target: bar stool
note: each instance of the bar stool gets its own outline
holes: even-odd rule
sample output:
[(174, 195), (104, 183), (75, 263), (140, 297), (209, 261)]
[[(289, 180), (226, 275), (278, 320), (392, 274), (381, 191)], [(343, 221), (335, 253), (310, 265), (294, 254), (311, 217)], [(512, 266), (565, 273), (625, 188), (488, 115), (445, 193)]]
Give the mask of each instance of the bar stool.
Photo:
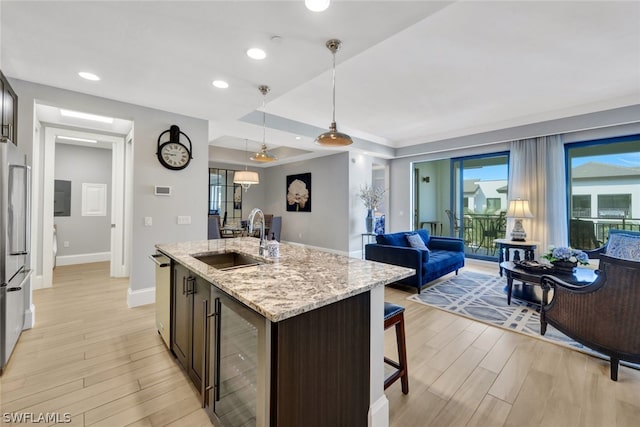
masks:
[(408, 394), (409, 390), (406, 351), (406, 345), (404, 323), (404, 307), (390, 303), (385, 302), (384, 311), (384, 328), (385, 330), (395, 325), (399, 361), (394, 361), (384, 356), (384, 362), (396, 369), (395, 371), (386, 378), (384, 382), (384, 390), (392, 384), (399, 378), (401, 379), (402, 390), (403, 394)]

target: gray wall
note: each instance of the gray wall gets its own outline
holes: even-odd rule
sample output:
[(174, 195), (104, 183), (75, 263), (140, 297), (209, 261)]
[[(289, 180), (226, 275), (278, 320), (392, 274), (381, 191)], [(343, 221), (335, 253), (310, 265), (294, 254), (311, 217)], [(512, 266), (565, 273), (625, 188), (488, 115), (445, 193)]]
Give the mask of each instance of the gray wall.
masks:
[[(19, 97), (19, 132), (22, 143), (32, 152), (34, 121), (34, 104), (36, 100), (40, 103), (96, 114), (127, 119), (134, 122), (134, 140), (133, 205), (130, 286), (132, 291), (155, 287), (154, 266), (147, 256), (155, 251), (155, 243), (162, 243), (205, 239), (207, 227), (207, 195), (208, 165), (208, 121), (125, 103), (19, 80), (12, 79), (11, 82)], [(179, 171), (169, 170), (161, 166), (155, 155), (158, 136), (174, 123), (191, 138), (193, 145), (193, 159), (186, 169)], [(172, 197), (165, 197), (153, 195), (154, 185), (172, 185)], [(191, 216), (191, 225), (176, 225), (179, 216)], [(145, 227), (143, 219), (147, 216), (153, 217), (153, 227)]]
[[(263, 192), (264, 199), (262, 208), (264, 212), (283, 217), (281, 239), (285, 241), (301, 243), (312, 246), (347, 252), (348, 248), (349, 201), (348, 186), (349, 153), (342, 153), (334, 155), (268, 168), (263, 173), (265, 183)], [(286, 176), (311, 172), (311, 212), (286, 212)]]
[[(57, 226), (58, 246), (58, 256), (99, 253), (110, 251), (111, 197), (112, 155), (111, 150), (57, 143), (56, 147), (55, 162), (55, 180), (71, 181), (71, 216), (54, 216), (54, 222)], [(107, 216), (81, 216), (82, 198), (82, 183), (94, 183), (107, 184)], [(63, 244), (64, 240), (69, 242), (69, 247), (65, 248)]]

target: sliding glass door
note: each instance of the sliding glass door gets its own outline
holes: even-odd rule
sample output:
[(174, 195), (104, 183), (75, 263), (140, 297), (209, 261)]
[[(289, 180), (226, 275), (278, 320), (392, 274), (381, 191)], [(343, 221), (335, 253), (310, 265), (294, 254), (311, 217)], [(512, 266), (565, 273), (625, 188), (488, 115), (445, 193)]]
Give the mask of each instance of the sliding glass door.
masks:
[(505, 214), (508, 207), (508, 153), (504, 152), (495, 154), (457, 158), (451, 159), (451, 189), (450, 206), (446, 211), (449, 223), (450, 235), (462, 238), (465, 243), (465, 255), (474, 258), (496, 260), (498, 255), (494, 239), (505, 238), (506, 226)]
[(611, 228), (640, 231), (640, 135), (571, 144), (567, 144), (566, 151), (568, 181), (569, 245), (581, 249), (594, 249), (606, 242)]

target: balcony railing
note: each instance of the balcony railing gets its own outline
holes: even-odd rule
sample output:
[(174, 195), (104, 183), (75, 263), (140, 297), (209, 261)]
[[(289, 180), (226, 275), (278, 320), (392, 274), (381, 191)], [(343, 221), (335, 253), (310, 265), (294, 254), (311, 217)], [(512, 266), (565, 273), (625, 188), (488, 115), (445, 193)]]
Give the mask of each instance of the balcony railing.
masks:
[(616, 229), (632, 231), (640, 231), (640, 218), (612, 218), (590, 217), (571, 218), (569, 234), (571, 246), (580, 249), (594, 249), (604, 244), (608, 239), (610, 229)]

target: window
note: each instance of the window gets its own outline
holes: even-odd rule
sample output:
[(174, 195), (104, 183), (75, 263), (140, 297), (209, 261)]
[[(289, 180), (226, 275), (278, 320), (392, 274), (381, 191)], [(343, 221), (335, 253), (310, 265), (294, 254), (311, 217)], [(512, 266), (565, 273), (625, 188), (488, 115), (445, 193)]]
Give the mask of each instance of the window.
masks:
[(487, 212), (493, 213), (496, 212), (500, 211), (501, 207), (501, 199), (499, 198), (487, 198), (486, 203), (487, 201)]
[(209, 168), (209, 205), (208, 210), (210, 215), (214, 214), (220, 215), (221, 221), (226, 222), (239, 224), (242, 219), (242, 187), (238, 184), (234, 184), (233, 181), (235, 171), (231, 170), (215, 168)]
[[(568, 197), (569, 207), (569, 245), (583, 249), (592, 249), (596, 242), (600, 244), (608, 239), (609, 229), (613, 228), (639, 231), (640, 227), (640, 135), (622, 137), (565, 145), (569, 191)], [(588, 240), (594, 243), (589, 246), (578, 246), (585, 241), (578, 230), (591, 230)]]
[(572, 195), (572, 218), (591, 217), (591, 195), (587, 194), (588, 195)]
[(604, 194), (602, 195), (598, 195), (598, 217), (605, 218), (629, 218), (631, 215), (631, 194)]

